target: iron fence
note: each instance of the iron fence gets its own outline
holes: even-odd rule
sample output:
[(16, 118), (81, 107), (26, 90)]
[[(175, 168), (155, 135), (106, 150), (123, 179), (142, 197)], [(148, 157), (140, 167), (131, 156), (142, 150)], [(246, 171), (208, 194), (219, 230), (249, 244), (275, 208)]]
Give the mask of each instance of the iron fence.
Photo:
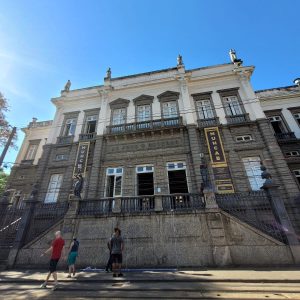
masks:
[(14, 241), (23, 215), (25, 211), (25, 207), (18, 208), (11, 206), (0, 211), (0, 246), (3, 247), (11, 247)]
[(31, 241), (55, 224), (57, 222), (63, 218), (66, 213), (68, 209), (68, 202), (61, 202), (57, 203), (39, 203), (35, 206), (24, 241), (25, 244)]
[(205, 204), (204, 196), (203, 198), (200, 194), (173, 194), (171, 195), (163, 195), (162, 198), (162, 202), (163, 210), (166, 211), (186, 211), (204, 209), (206, 205)]
[(253, 191), (251, 192), (240, 193), (230, 194), (216, 194), (216, 200), (220, 208), (232, 215), (267, 234), (276, 239), (282, 242), (287, 244), (287, 239), (283, 228), (280, 223), (276, 220), (274, 215), (272, 211), (271, 205), (264, 191)]

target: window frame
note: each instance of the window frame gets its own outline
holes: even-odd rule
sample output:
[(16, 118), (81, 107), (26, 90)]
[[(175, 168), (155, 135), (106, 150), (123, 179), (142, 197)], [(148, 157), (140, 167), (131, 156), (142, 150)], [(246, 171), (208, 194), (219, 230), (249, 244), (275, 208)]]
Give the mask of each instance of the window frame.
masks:
[[(264, 183), (264, 179), (261, 178), (261, 175), (262, 171), (260, 170), (261, 162), (262, 161), (260, 156), (249, 156), (241, 158), (241, 161), (244, 168), (245, 173), (248, 180), (249, 187), (250, 187), (252, 191), (259, 191), (261, 187), (262, 187)], [(255, 175), (255, 171), (254, 173), (253, 168), (249, 163), (249, 167), (254, 175), (254, 176), (248, 173), (247, 170), (245, 162), (258, 162), (258, 166), (255, 167), (259, 167), (259, 175)], [(256, 186), (254, 187), (252, 183), (254, 182)], [(254, 159), (255, 160), (250, 160), (250, 159)], [(253, 179), (253, 181), (251, 180), (249, 179)]]
[[(245, 135), (241, 135), (235, 136), (235, 141), (239, 143), (242, 143), (249, 142), (253, 141), (253, 138), (251, 134), (243, 134)], [(249, 140), (245, 140), (245, 137), (250, 137), (250, 138)], [(238, 138), (242, 138), (242, 140), (238, 140)]]
[[(235, 117), (243, 115), (246, 115), (247, 113), (245, 109), (244, 104), (240, 96), (239, 91), (239, 87), (235, 87), (235, 88), (226, 89), (222, 90), (217, 90), (217, 94), (218, 92), (222, 102), (224, 112), (226, 117)], [(241, 114), (235, 114), (235, 115), (227, 113), (226, 104), (224, 98), (229, 97), (234, 97), (232, 96), (236, 97), (241, 111)]]
[[(74, 136), (75, 136), (78, 119), (78, 116), (80, 112), (81, 111), (73, 111), (75, 112), (70, 112), (64, 113), (64, 118), (60, 134), (61, 137)], [(67, 135), (65, 134), (66, 130), (67, 121), (71, 119), (73, 119), (75, 120), (74, 135)]]
[[(122, 197), (123, 193), (123, 187), (124, 177), (123, 179), (124, 171), (124, 167), (120, 166), (121, 167), (107, 167), (106, 170), (105, 175), (106, 173), (105, 180), (105, 197), (108, 198)], [(107, 195), (108, 183), (108, 177), (112, 177), (113, 176), (114, 178), (114, 183), (113, 192), (113, 196), (109, 196)], [(121, 177), (121, 183), (120, 190), (120, 194), (118, 195), (115, 194), (116, 186), (116, 181), (117, 177)], [(109, 170), (113, 170), (113, 172), (109, 174)], [(121, 173), (117, 171), (120, 169), (121, 169)]]
[[(202, 121), (203, 120), (207, 120), (217, 118), (215, 107), (213, 101), (211, 94), (212, 94), (212, 91), (208, 91), (210, 92), (198, 93), (190, 95), (193, 97), (196, 112), (197, 116), (197, 119)], [(199, 114), (198, 103), (201, 101), (209, 101), (211, 110), (212, 112), (212, 117), (208, 118), (200, 118)]]
[[(46, 195), (44, 199), (44, 203), (56, 203), (59, 201), (57, 201), (59, 197), (60, 191), (63, 181), (63, 173), (52, 173), (49, 178), (48, 182), (47, 191)], [(59, 176), (60, 180), (56, 182), (60, 182), (59, 183), (59, 187), (57, 189), (57, 183), (56, 183), (56, 187), (54, 189), (55, 191), (50, 193), (50, 185), (52, 181), (51, 180), (53, 176)], [(48, 198), (50, 194), (54, 194), (53, 199), (55, 198), (55, 201), (47, 201), (47, 196)]]

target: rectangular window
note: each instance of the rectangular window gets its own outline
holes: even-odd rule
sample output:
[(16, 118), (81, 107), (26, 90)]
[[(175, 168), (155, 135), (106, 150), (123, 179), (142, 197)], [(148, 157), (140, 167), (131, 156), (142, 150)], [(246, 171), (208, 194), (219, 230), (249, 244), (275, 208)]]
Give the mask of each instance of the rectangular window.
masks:
[(68, 155), (66, 154), (57, 154), (55, 158), (56, 161), (68, 160)]
[(290, 151), (285, 153), (286, 156), (288, 157), (295, 156), (299, 156), (300, 154), (300, 152), (295, 150), (296, 151)]
[(117, 167), (119, 168), (107, 168), (106, 177), (106, 197), (112, 197), (121, 196), (122, 194), (122, 184), (123, 168), (121, 167)]
[(293, 115), (298, 125), (300, 126), (300, 113), (294, 113)]
[(208, 99), (209, 100), (200, 100), (196, 101), (196, 106), (198, 114), (199, 119), (207, 119), (214, 118), (213, 109), (211, 103), (212, 102)]
[(57, 202), (57, 197), (58, 199), (59, 192), (62, 182), (63, 175), (61, 174), (53, 174), (50, 179), (47, 192), (44, 203), (53, 203)]
[(88, 116), (86, 119), (86, 127), (85, 132), (89, 134), (90, 133), (95, 133), (96, 131), (97, 121), (97, 117), (98, 119), (97, 115), (93, 115), (95, 116)]
[(300, 169), (298, 170), (293, 170), (294, 175), (296, 178), (296, 179), (300, 185)]
[(153, 166), (149, 165), (145, 166), (138, 166), (136, 167), (137, 179), (137, 192), (138, 196), (145, 195), (154, 195), (154, 183), (153, 170)]
[(255, 190), (260, 190), (265, 180), (263, 178), (262, 180), (261, 174), (262, 172), (260, 168), (261, 166), (260, 161), (261, 163), (260, 157), (248, 157), (242, 159), (245, 169), (247, 176), (251, 186), (252, 190), (257, 191)]
[(126, 120), (125, 117), (126, 119), (126, 110), (125, 108), (121, 108), (119, 109), (114, 109), (112, 115), (112, 125), (120, 125), (125, 124)]
[(236, 141), (239, 142), (244, 142), (251, 141), (253, 140), (251, 135), (244, 135), (240, 136), (236, 136)]
[(270, 120), (272, 127), (274, 131), (274, 132), (279, 134), (281, 133), (285, 133), (287, 131), (282, 120), (281, 116), (272, 116), (268, 118)]
[(151, 106), (149, 105), (140, 105), (138, 106), (137, 107), (137, 122), (142, 122), (151, 120)]
[(224, 107), (225, 105), (225, 111), (227, 116), (231, 116), (242, 115), (243, 113), (238, 99), (237, 96), (229, 96), (227, 97), (223, 97)]
[(38, 146), (39, 145), (33, 144), (31, 146), (30, 144), (27, 152), (26, 159), (27, 160), (34, 160)]
[(76, 119), (67, 119), (65, 124), (64, 135), (65, 136), (73, 136), (75, 133), (76, 123)]
[(186, 173), (186, 164), (183, 162), (171, 162), (167, 163), (168, 176), (169, 184), (169, 190), (170, 194), (178, 194), (176, 193), (183, 194), (188, 193), (188, 189)]
[(162, 105), (163, 113), (163, 118), (174, 118), (178, 117), (177, 106), (177, 105), (176, 101), (172, 101), (168, 102), (164, 102)]

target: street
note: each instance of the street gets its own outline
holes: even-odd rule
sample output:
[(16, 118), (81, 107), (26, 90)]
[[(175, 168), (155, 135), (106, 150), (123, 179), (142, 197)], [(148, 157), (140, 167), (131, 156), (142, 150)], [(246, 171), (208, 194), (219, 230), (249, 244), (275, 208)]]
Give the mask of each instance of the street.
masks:
[(46, 290), (39, 287), (47, 273), (32, 270), (28, 271), (6, 271), (0, 273), (0, 283), (1, 299), (123, 299), (300, 299), (300, 275), (298, 270), (238, 270), (180, 270), (176, 272), (156, 272), (152, 271), (142, 272), (127, 272), (123, 278), (113, 278), (111, 274), (87, 272), (79, 272), (75, 278), (68, 279), (64, 273), (59, 272), (60, 285), (56, 291), (52, 291), (50, 284)]

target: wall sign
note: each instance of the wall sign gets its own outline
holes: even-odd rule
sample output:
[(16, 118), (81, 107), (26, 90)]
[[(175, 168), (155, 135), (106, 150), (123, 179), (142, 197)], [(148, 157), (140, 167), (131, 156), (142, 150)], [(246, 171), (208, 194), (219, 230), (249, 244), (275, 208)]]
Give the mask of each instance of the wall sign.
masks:
[(78, 148), (77, 155), (74, 168), (73, 175), (74, 176), (78, 174), (80, 174), (84, 177), (85, 175), (87, 163), (89, 148), (90, 142), (81, 142), (80, 144), (79, 142)]
[(234, 189), (226, 159), (222, 141), (219, 131), (218, 127), (211, 127), (209, 128), (205, 128), (205, 135), (209, 152), (211, 163), (213, 169), (213, 173), (215, 181), (215, 184), (217, 188), (217, 192), (221, 194), (228, 193), (234, 193)]

